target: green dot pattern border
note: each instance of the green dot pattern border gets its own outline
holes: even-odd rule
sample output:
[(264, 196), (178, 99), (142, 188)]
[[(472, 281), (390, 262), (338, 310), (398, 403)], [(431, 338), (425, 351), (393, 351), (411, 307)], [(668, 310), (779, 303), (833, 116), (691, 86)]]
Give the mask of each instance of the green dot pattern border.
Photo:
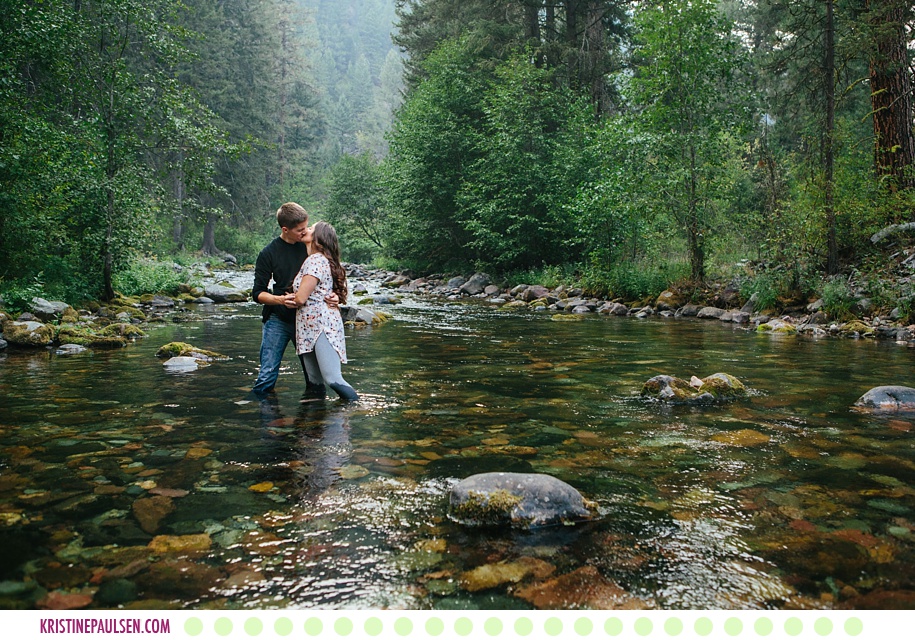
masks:
[(859, 617), (849, 617), (843, 622), (836, 622), (825, 616), (805, 621), (796, 615), (780, 621), (766, 616), (728, 616), (718, 621), (702, 616), (696, 618), (667, 615), (641, 616), (625, 620), (618, 616), (604, 614), (581, 616), (565, 621), (554, 615), (541, 620), (523, 615), (495, 615), (492, 611), (476, 619), (461, 615), (452, 621), (436, 615), (416, 622), (406, 615), (384, 620), (376, 614), (364, 620), (343, 615), (327, 621), (312, 615), (297, 623), (288, 616), (262, 619), (246, 611), (245, 617), (234, 621), (224, 615), (208, 623), (196, 615), (186, 619), (181, 629), (186, 637), (247, 637), (376, 638), (435, 638), (441, 636), (479, 639), (524, 637), (601, 638), (675, 638), (682, 636), (758, 639), (770, 636), (796, 638), (855, 638), (864, 632), (864, 623)]

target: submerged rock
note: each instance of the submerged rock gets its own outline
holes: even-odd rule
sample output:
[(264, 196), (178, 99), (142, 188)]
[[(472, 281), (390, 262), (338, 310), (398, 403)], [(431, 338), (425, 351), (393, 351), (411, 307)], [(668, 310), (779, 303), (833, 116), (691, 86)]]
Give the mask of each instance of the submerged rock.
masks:
[(592, 519), (594, 515), (582, 495), (568, 484), (546, 474), (493, 472), (475, 475), (460, 482), (452, 488), (450, 498), (450, 516), (461, 524), (476, 526), (501, 525), (507, 524), (523, 528), (556, 524), (567, 524)]
[(903, 386), (881, 386), (870, 389), (854, 403), (854, 407), (859, 409), (894, 412), (894, 411), (915, 412), (915, 388)]
[(198, 369), (198, 362), (195, 358), (182, 356), (180, 357), (173, 357), (162, 364), (168, 372), (178, 373), (191, 372)]
[(747, 391), (745, 385), (733, 376), (725, 373), (716, 373), (702, 379), (695, 378), (693, 383), (673, 376), (665, 375), (656, 376), (648, 380), (643, 386), (641, 392), (642, 396), (669, 402), (702, 403), (729, 400), (745, 396)]

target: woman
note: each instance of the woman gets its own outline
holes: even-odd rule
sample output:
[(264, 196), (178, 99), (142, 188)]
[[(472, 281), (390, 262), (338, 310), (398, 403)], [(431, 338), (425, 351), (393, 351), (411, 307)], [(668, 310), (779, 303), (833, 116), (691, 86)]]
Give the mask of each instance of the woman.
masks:
[(345, 304), (347, 296), (347, 284), (346, 273), (340, 261), (339, 245), (335, 229), (329, 224), (322, 221), (310, 228), (303, 239), (307, 247), (308, 255), (293, 283), (297, 308), (295, 333), (296, 351), (305, 367), (311, 388), (323, 396), (325, 384), (331, 387), (343, 400), (357, 400), (358, 396), (352, 387), (342, 377), (340, 364), (347, 362), (342, 318), (338, 309), (331, 309), (325, 301), (325, 296), (333, 292), (337, 294), (340, 305)]

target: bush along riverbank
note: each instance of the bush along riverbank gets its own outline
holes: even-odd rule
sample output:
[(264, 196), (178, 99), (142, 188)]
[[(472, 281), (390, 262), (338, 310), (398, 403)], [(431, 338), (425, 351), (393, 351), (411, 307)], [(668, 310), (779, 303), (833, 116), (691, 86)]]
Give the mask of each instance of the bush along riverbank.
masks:
[(478, 272), (468, 276), (448, 276), (441, 274), (418, 277), (408, 271), (386, 274), (376, 269), (372, 277), (381, 279), (383, 289), (441, 297), (452, 301), (477, 300), (508, 309), (528, 309), (553, 314), (554, 320), (570, 320), (589, 314), (599, 314), (640, 318), (656, 317), (675, 318), (691, 318), (736, 324), (751, 330), (770, 333), (884, 339), (915, 346), (915, 324), (906, 324), (907, 315), (897, 307), (882, 316), (866, 296), (856, 296), (850, 287), (840, 318), (828, 313), (826, 300), (822, 297), (793, 302), (779, 308), (760, 309), (759, 295), (754, 293), (744, 300), (737, 285), (729, 284), (704, 288), (700, 294), (669, 289), (650, 299), (636, 301), (588, 296), (581, 288), (562, 285), (552, 288), (537, 284), (499, 285), (486, 273)]

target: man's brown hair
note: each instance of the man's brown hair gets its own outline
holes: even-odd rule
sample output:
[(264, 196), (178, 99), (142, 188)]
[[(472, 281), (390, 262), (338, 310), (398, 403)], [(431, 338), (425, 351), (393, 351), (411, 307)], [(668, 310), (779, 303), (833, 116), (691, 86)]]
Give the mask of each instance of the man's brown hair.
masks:
[(296, 203), (292, 202), (287, 202), (280, 206), (276, 213), (277, 222), (280, 227), (292, 228), (303, 222), (307, 222), (308, 218), (308, 213), (303, 207)]

